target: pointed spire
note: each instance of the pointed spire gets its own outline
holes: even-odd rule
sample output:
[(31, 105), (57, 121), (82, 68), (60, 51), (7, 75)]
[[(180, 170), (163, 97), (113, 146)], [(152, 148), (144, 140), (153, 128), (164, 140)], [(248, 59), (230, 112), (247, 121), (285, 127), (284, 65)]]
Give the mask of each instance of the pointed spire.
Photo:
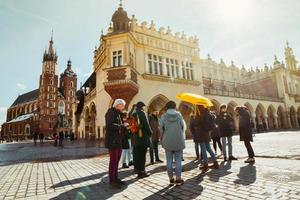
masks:
[(289, 43), (287, 39), (286, 43), (286, 47), (289, 48)]
[(69, 58), (67, 62), (67, 69), (70, 70), (72, 65), (72, 62), (69, 55)]
[(123, 6), (122, 1), (123, 0), (120, 0), (119, 7), (122, 7)]

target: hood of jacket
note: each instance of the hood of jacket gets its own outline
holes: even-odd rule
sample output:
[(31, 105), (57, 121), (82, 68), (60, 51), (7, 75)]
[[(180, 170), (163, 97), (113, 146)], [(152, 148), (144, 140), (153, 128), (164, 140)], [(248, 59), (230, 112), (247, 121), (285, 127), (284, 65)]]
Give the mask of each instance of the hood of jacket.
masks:
[(165, 120), (170, 121), (168, 122), (173, 122), (179, 120), (177, 119), (181, 117), (180, 116), (178, 112), (174, 109), (171, 109), (167, 110), (167, 111), (165, 115)]

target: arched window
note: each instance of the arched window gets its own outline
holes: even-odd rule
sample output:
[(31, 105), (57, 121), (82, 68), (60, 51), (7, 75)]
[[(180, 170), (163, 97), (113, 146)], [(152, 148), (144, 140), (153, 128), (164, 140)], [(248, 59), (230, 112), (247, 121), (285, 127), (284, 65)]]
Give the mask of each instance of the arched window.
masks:
[(72, 87), (74, 86), (73, 81), (70, 82), (70, 83), (71, 88)]
[(53, 85), (53, 80), (51, 79), (50, 81), (50, 85)]

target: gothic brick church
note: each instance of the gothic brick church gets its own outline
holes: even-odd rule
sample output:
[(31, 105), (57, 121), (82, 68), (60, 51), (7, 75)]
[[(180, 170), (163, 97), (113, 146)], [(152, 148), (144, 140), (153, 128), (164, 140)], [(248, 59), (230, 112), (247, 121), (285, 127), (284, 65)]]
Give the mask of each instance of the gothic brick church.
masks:
[(52, 136), (54, 132), (62, 131), (67, 133), (72, 131), (72, 106), (75, 102), (76, 98), (77, 82), (77, 74), (72, 70), (71, 59), (68, 60), (66, 69), (64, 71), (60, 76), (60, 80), (56, 73), (57, 67), (57, 60), (58, 58), (53, 45), (53, 37), (50, 39), (48, 49), (45, 50), (43, 57), (42, 70), (39, 81), (39, 88), (24, 94), (19, 95), (7, 111), (7, 120), (2, 126), (2, 137), (7, 140), (16, 140), (30, 138), (35, 134), (33, 133), (42, 134), (46, 137)]

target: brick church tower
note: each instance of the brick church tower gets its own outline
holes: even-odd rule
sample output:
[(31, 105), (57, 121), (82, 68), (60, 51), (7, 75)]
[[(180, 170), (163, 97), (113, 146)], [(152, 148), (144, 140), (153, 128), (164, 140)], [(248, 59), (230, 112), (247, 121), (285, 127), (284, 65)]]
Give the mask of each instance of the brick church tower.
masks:
[(51, 40), (49, 41), (49, 45), (48, 50), (46, 49), (43, 56), (42, 73), (40, 76), (39, 90), (39, 110), (40, 116), (39, 121), (40, 119), (39, 127), (40, 133), (44, 133), (44, 136), (48, 136), (52, 135), (55, 130), (55, 127), (57, 123), (57, 116), (58, 94), (58, 77), (56, 74), (57, 56), (53, 46), (53, 36), (51, 36)]

